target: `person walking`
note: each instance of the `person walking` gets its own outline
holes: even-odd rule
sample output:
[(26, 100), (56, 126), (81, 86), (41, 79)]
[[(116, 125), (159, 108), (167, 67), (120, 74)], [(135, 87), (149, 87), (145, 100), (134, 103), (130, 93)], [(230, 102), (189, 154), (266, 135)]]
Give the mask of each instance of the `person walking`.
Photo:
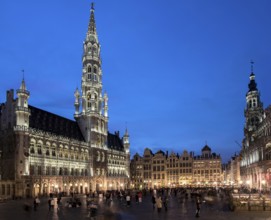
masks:
[(156, 200), (157, 210), (159, 213), (161, 211), (162, 207), (162, 200), (160, 195)]
[(195, 217), (199, 217), (200, 215), (199, 216), (200, 212), (200, 207), (201, 203), (200, 198), (198, 195), (196, 198), (196, 213)]
[(60, 210), (61, 201), (61, 197), (59, 196), (57, 199), (57, 210)]

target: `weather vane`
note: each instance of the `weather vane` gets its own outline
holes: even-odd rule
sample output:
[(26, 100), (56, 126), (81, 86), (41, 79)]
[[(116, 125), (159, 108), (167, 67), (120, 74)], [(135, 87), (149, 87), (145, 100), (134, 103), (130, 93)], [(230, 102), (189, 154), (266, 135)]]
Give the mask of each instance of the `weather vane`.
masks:
[(24, 78), (24, 69), (21, 70), (21, 71), (23, 75), (23, 80)]
[(251, 65), (251, 71), (253, 74), (253, 69), (254, 61), (252, 60), (250, 61)]

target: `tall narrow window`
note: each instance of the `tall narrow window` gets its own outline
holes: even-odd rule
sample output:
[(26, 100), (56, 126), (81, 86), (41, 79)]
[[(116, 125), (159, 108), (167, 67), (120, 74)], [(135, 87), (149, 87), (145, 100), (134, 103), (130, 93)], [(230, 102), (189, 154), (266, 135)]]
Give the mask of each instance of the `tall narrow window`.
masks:
[[(90, 73), (92, 69), (91, 70), (91, 66), (88, 66), (87, 72)], [(94, 68), (94, 70), (95, 70), (95, 69)]]
[(88, 76), (88, 80), (91, 80), (91, 73), (89, 73)]
[(91, 109), (91, 102), (88, 102), (87, 105), (88, 108)]

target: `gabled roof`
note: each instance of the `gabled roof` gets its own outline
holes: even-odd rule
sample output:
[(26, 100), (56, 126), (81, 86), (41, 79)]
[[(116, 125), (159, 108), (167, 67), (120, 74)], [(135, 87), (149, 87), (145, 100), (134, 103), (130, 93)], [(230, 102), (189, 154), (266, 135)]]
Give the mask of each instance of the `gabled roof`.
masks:
[(156, 152), (155, 155), (160, 154), (162, 154), (164, 157), (165, 153), (161, 150), (160, 150)]
[(148, 149), (150, 148), (145, 148), (144, 151), (144, 156), (145, 154), (145, 153), (149, 152), (152, 156), (154, 155), (152, 151), (153, 150)]
[(63, 117), (46, 111), (29, 105), (29, 110), (30, 108), (31, 114), (29, 120), (29, 126), (30, 128), (34, 128), (45, 132), (49, 132), (58, 135), (65, 137), (74, 139), (80, 141), (85, 141), (77, 122)]

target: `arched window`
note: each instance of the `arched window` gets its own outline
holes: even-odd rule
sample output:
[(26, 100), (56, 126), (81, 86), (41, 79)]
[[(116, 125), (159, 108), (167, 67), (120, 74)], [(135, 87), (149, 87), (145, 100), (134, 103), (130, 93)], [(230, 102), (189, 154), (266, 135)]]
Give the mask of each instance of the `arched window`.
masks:
[(52, 156), (56, 156), (56, 144), (53, 144), (52, 147)]
[(33, 154), (35, 153), (35, 140), (31, 140), (30, 147), (30, 153)]
[(97, 69), (98, 68), (94, 67), (94, 73), (97, 73)]
[(42, 155), (42, 144), (44, 144), (40, 141), (39, 143), (38, 141), (37, 148), (37, 153), (41, 155)]
[[(89, 74), (92, 70), (91, 66), (88, 66), (87, 71)], [(95, 71), (95, 68), (94, 69)]]

